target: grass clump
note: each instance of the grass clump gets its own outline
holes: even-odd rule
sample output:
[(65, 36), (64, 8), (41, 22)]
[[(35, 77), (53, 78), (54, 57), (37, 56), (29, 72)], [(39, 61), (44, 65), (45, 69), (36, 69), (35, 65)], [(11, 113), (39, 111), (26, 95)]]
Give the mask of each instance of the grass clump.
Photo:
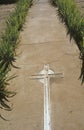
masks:
[(75, 0), (53, 0), (53, 3), (58, 6), (58, 13), (60, 17), (62, 20), (62, 22), (66, 23), (66, 24), (68, 28), (68, 34), (70, 34), (70, 39), (73, 37), (75, 40), (79, 49), (80, 49), (81, 57), (81, 58), (83, 62), (81, 72), (80, 78), (82, 79), (82, 84), (84, 81), (84, 17), (79, 10), (74, 1)]
[(14, 63), (16, 60), (16, 49), (18, 44), (17, 40), (18, 41), (19, 34), (25, 21), (25, 18), (28, 10), (32, 3), (32, 0), (19, 0), (17, 4), (14, 12), (12, 13), (7, 21), (7, 26), (4, 33), (3, 33), (1, 38), (0, 41), (0, 104), (2, 108), (5, 108), (10, 109), (10, 106), (6, 103), (8, 102), (8, 98), (13, 96), (14, 95), (16, 94), (13, 92), (11, 92), (7, 90), (7, 86), (9, 85), (9, 80), (10, 80), (16, 76), (8, 77), (8, 73), (11, 69), (12, 66), (15, 67), (14, 64)]

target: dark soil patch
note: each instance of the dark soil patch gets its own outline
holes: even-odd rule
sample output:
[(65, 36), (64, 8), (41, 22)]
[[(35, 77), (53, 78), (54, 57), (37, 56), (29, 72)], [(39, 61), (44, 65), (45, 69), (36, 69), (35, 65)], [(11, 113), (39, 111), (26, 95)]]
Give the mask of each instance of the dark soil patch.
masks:
[(11, 4), (17, 2), (17, 0), (0, 0), (0, 4)]

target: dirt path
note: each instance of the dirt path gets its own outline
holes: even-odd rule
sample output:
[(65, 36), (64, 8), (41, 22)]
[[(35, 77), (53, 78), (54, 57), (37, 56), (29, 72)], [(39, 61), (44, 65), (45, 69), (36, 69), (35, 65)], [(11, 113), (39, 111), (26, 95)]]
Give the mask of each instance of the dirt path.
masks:
[(59, 78), (55, 80), (51, 80), (51, 111), (52, 117), (51, 115), (52, 125), (52, 130), (84, 130), (84, 88), (81, 84), (79, 79), (78, 78), (80, 74), (80, 70), (81, 64), (79, 60), (79, 52), (74, 42), (75, 41), (70, 42), (69, 38), (66, 34), (66, 30), (65, 26), (61, 23), (57, 15), (57, 9), (50, 5), (49, 2), (42, 0), (35, 2), (35, 3), (32, 7), (29, 12), (29, 14), (26, 19), (26, 23), (24, 26), (24, 31), (22, 31), (20, 36), (21, 38), (21, 42), (19, 47), (17, 51), (19, 54), (16, 65), (20, 67), (22, 67), (21, 68), (17, 70), (12, 70), (18, 74), (18, 78), (14, 79), (11, 84), (13, 87), (12, 89), (18, 91), (17, 95), (13, 98), (11, 102), (13, 102), (14, 106), (13, 110), (10, 112), (6, 112), (2, 111), (3, 115), (9, 119), (10, 120), (6, 122), (1, 119), (0, 120), (0, 130), (43, 130), (43, 118), (44, 120), (43, 113), (43, 108), (44, 104), (43, 99), (44, 95), (43, 90), (43, 86), (39, 81), (35, 80), (31, 80), (29, 77), (34, 74), (38, 74), (40, 70), (42, 70), (44, 64), (49, 64), (51, 69), (52, 69), (56, 72), (64, 72), (64, 79)]

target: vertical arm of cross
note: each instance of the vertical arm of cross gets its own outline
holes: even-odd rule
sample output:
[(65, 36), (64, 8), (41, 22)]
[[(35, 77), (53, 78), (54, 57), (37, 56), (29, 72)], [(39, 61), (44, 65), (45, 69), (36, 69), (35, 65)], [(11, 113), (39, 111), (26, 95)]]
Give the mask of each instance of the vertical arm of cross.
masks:
[(49, 65), (44, 65), (44, 69), (41, 71), (40, 72), (38, 75), (32, 75), (31, 79), (32, 78), (33, 79), (37, 79), (42, 83), (44, 84), (44, 130), (51, 130), (51, 117), (50, 102), (50, 78), (57, 78), (58, 77), (63, 78), (64, 77), (63, 73), (54, 73), (50, 68), (49, 70)]

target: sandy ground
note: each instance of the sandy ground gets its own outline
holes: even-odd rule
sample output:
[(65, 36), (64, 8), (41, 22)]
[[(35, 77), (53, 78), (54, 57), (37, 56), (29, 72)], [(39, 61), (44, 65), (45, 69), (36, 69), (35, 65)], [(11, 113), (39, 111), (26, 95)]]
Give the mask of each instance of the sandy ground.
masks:
[(4, 5), (5, 4), (1, 5), (0, 6), (0, 37), (2, 33), (6, 27), (6, 22), (10, 14), (14, 11), (15, 7), (15, 4), (10, 4)]
[(30, 76), (34, 74), (38, 74), (40, 70), (42, 70), (44, 64), (49, 64), (51, 69), (53, 69), (55, 73), (56, 72), (63, 72), (64, 74), (64, 78), (62, 79), (59, 78), (55, 79), (51, 79), (51, 114), (52, 130), (84, 130), (84, 85), (82, 86), (81, 87), (81, 82), (82, 81), (78, 80), (80, 73), (81, 63), (79, 59), (79, 52), (77, 47), (75, 44), (74, 39), (70, 42), (65, 26), (60, 21), (57, 15), (57, 8), (55, 8), (46, 1), (42, 0), (35, 2), (31, 9), (30, 10), (25, 23), (23, 30), (20, 35), (20, 39), (21, 41), (19, 46), (17, 50), (18, 56), (17, 60), (16, 65), (20, 67), (18, 70), (12, 69), (13, 73), (15, 73), (19, 76), (11, 82), (12, 90), (17, 91), (17, 95), (10, 100), (13, 104), (13, 109), (11, 112), (1, 111), (2, 115), (7, 119), (10, 121), (5, 121), (0, 118), (0, 130), (43, 130), (44, 119), (43, 114), (44, 100), (43, 86), (39, 81), (30, 79)]
[(76, 1), (78, 8), (79, 6), (79, 9), (84, 16), (84, 0), (75, 0), (75, 3)]

